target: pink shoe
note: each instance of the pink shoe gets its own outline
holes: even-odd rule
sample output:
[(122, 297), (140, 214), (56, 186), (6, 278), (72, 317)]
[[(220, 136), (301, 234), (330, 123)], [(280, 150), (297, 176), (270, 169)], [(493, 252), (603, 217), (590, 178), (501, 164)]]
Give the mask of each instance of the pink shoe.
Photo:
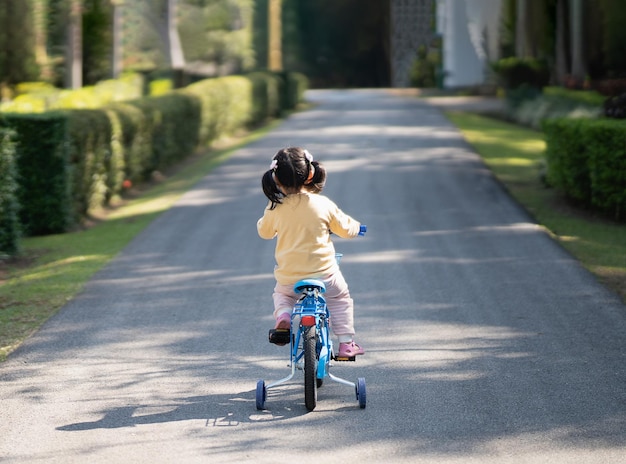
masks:
[(348, 357), (353, 357), (357, 355), (364, 355), (364, 349), (353, 341), (348, 343), (339, 343), (339, 349), (338, 354), (335, 356), (341, 358)]
[(276, 320), (275, 330), (276, 329), (280, 329), (289, 330), (291, 327), (291, 314), (289, 313), (283, 313), (279, 315), (279, 316)]

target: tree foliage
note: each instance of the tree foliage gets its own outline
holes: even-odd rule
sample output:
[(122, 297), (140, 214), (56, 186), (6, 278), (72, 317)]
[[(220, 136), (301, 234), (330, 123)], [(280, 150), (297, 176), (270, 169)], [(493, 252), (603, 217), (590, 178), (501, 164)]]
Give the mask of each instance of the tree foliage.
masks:
[(92, 85), (97, 82), (111, 77), (111, 69), (112, 63), (111, 59), (112, 47), (112, 8), (109, 0), (84, 0), (83, 9), (83, 82), (88, 85)]
[(0, 5), (0, 82), (10, 85), (25, 81), (37, 80), (39, 76), (39, 70), (35, 61), (33, 6), (31, 1), (17, 0), (1, 0)]
[(303, 0), (284, 0), (283, 40), (285, 67), (303, 72), (311, 78), (313, 86), (386, 86), (390, 83), (389, 68), (389, 17), (390, 5), (389, 0), (319, 0), (314, 2)]

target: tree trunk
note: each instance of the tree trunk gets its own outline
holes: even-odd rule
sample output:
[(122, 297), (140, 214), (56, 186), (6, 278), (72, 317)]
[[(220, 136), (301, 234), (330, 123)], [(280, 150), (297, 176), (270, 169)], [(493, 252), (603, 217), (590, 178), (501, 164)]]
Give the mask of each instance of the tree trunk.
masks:
[(177, 0), (167, 0), (167, 11), (166, 16), (167, 38), (169, 58), (171, 67), (176, 70), (184, 68), (185, 64), (184, 56), (177, 27)]
[(40, 78), (45, 81), (52, 79), (52, 72), (49, 59), (46, 48), (47, 34), (47, 25), (46, 21), (47, 17), (47, 10), (48, 4), (47, 0), (35, 0), (33, 4), (34, 34), (35, 59), (40, 71)]
[(70, 0), (70, 6), (67, 36), (66, 61), (66, 88), (75, 89), (82, 87), (82, 0)]
[(112, 63), (112, 76), (114, 79), (119, 77), (122, 71), (123, 67), (122, 25), (122, 13), (123, 3), (119, 0), (112, 0), (113, 6), (113, 40)]
[(585, 79), (586, 73), (586, 66), (583, 54), (583, 0), (569, 0), (570, 5), (571, 35), (571, 47), (572, 65), (571, 74), (577, 82), (581, 82)]
[(174, 75), (173, 78), (175, 88), (179, 88), (184, 86), (184, 73), (185, 61), (183, 52), (177, 27), (177, 0), (167, 0), (166, 13), (166, 24), (165, 41), (170, 65)]
[(282, 25), (281, 14), (282, 0), (269, 0), (268, 5), (268, 25), (269, 41), (268, 68), (272, 71), (282, 71)]
[(528, 13), (527, 0), (517, 0), (516, 22), (515, 39), (515, 56), (522, 58), (527, 57), (530, 52), (528, 45), (528, 30), (527, 21)]
[(568, 74), (569, 65), (568, 46), (568, 20), (566, 0), (557, 0), (556, 23), (555, 57), (555, 76), (558, 84), (563, 85)]

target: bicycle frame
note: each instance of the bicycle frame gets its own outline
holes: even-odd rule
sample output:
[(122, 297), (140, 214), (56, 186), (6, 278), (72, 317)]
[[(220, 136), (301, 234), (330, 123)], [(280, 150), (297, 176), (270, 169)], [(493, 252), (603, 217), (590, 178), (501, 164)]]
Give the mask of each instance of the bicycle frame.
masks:
[[(316, 396), (316, 387), (321, 386), (323, 380), (327, 377), (336, 382), (355, 388), (356, 396), (361, 408), (365, 408), (365, 380), (361, 377), (355, 383), (336, 376), (329, 372), (330, 363), (334, 356), (330, 328), (330, 314), (325, 299), (322, 295), (325, 291), (324, 282), (312, 279), (298, 281), (293, 290), (302, 295), (294, 306), (291, 317), (290, 374), (286, 377), (268, 384), (261, 380), (257, 383), (257, 409), (263, 409), (268, 389), (287, 382), (293, 378), (297, 369), (304, 370), (305, 344), (305, 332), (310, 328), (315, 328), (315, 355), (317, 362), (315, 368), (315, 374), (317, 385), (314, 389), (314, 396)], [(310, 398), (306, 390), (307, 386), (305, 381), (305, 397), (308, 409), (311, 410), (315, 408), (316, 398)]]

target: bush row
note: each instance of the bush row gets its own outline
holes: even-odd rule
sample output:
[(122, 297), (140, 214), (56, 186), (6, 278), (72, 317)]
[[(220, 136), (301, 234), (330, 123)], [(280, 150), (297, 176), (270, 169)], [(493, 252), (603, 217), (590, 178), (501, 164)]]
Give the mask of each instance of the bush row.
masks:
[(302, 98), (307, 85), (306, 77), (297, 74), (260, 72), (245, 76), (231, 76), (205, 80), (163, 95), (124, 102), (113, 103), (98, 109), (52, 111), (39, 114), (0, 114), (0, 126), (14, 131), (17, 150), (17, 197), (20, 207), (20, 222), (25, 235), (35, 235), (65, 232), (73, 227), (92, 210), (107, 205), (111, 199), (123, 192), (125, 181), (144, 182), (155, 172), (165, 169), (219, 138), (241, 129), (254, 126), (295, 107)]
[(626, 122), (622, 120), (602, 119), (577, 119), (564, 118), (544, 120), (542, 127), (546, 135), (546, 155), (547, 169), (546, 178), (549, 184), (561, 190), (570, 198), (583, 205), (591, 207), (609, 215), (614, 219), (623, 220), (626, 216), (626, 131)]

